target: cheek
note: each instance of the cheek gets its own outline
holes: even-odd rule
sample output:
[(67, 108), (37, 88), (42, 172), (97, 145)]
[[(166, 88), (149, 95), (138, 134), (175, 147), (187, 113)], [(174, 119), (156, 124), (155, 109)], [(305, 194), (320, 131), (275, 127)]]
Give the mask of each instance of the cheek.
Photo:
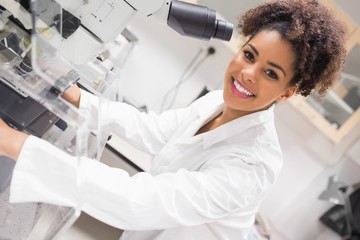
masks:
[(265, 81), (262, 81), (261, 87), (260, 85), (259, 88), (261, 92), (261, 96), (265, 97), (264, 98), (272, 101), (276, 99), (280, 96), (281, 96), (283, 92), (283, 88), (278, 85), (277, 83)]
[(228, 72), (234, 73), (235, 72), (239, 72), (243, 67), (243, 61), (238, 57), (234, 57), (236, 58), (233, 58), (230, 62), (228, 66)]
[(242, 55), (238, 53), (238, 55), (237, 53), (231, 61), (231, 64), (240, 65), (243, 61)]

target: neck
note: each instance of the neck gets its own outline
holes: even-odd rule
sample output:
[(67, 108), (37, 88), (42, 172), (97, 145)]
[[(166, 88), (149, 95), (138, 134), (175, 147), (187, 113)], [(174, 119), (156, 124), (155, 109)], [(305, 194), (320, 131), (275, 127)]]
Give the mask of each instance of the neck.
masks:
[(218, 120), (223, 124), (231, 121), (237, 118), (242, 117), (249, 114), (265, 110), (275, 104), (275, 102), (272, 102), (272, 103), (260, 109), (252, 111), (246, 111), (236, 110), (229, 108), (226, 106), (224, 106), (224, 109), (222, 113), (217, 117), (221, 118)]
[[(246, 112), (248, 111), (242, 111), (231, 109), (225, 106), (222, 112), (210, 121), (200, 128), (196, 134), (200, 134), (214, 129), (233, 120), (244, 116), (258, 111), (252, 111)], [(257, 110), (260, 111), (269, 108), (272, 104), (263, 109)]]
[(199, 134), (212, 130), (216, 128), (241, 116), (240, 116), (237, 114), (233, 114), (233, 111), (230, 110), (225, 107), (223, 111), (218, 115), (211, 120), (199, 129), (196, 135)]
[(219, 123), (220, 121), (223, 125), (224, 124), (238, 118), (252, 113), (253, 112), (243, 111), (242, 111), (231, 109), (225, 106), (223, 111), (219, 117)]

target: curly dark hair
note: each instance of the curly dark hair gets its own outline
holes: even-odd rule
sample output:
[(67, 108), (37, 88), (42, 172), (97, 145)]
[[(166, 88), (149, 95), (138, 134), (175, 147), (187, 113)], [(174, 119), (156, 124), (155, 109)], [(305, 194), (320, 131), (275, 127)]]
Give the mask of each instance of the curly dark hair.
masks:
[(345, 41), (346, 43), (347, 30), (344, 24), (337, 20), (329, 9), (320, 4), (317, 0), (277, 0), (264, 3), (255, 8), (249, 10), (239, 18), (238, 26), (241, 34), (250, 39), (263, 30), (275, 30), (279, 32), (281, 36), (292, 44), (296, 58), (294, 65), (294, 76), (290, 83), (291, 86), (298, 86), (296, 93), (307, 96), (315, 89), (322, 96), (339, 78), (344, 64), (346, 52)]

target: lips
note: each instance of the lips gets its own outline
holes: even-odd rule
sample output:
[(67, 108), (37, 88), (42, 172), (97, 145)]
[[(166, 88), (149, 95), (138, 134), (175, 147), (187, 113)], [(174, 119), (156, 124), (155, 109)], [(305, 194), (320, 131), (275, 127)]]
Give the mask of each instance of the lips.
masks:
[(255, 95), (248, 89), (243, 86), (240, 82), (235, 79), (233, 79), (233, 84), (231, 86), (232, 90), (234, 94), (241, 98), (248, 98), (255, 97)]

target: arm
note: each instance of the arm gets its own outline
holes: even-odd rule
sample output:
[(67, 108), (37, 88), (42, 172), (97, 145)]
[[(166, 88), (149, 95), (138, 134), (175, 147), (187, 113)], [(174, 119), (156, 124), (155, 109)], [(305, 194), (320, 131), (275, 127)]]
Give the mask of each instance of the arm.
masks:
[(72, 85), (62, 96), (63, 98), (77, 107), (89, 109), (90, 115), (95, 125), (94, 128), (98, 127), (99, 123), (94, 120), (99, 120), (101, 127), (108, 126), (111, 128), (112, 132), (125, 140), (137, 148), (144, 151), (152, 154), (156, 154), (178, 128), (182, 121), (186, 118), (187, 114), (191, 110), (190, 108), (168, 111), (159, 115), (152, 112), (148, 114), (141, 112), (132, 106), (125, 103), (111, 101), (104, 99), (101, 100), (96, 96), (84, 91), (81, 91), (76, 85)]
[[(28, 136), (26, 133), (18, 131), (10, 127), (0, 118), (0, 155), (4, 155), (14, 160), (17, 160), (22, 147)], [(75, 106), (79, 107), (80, 103), (80, 99), (81, 93), (79, 87), (74, 84), (61, 96)]]
[(4, 155), (14, 160), (17, 160), (22, 147), (28, 136), (28, 135), (22, 132), (21, 132), (9, 127), (1, 118), (0, 120), (0, 155)]
[[(143, 230), (158, 229), (182, 226), (192, 226), (215, 221), (244, 208), (244, 214), (253, 214), (255, 208), (245, 209), (250, 205), (258, 205), (258, 199), (253, 192), (256, 191), (256, 172), (243, 162), (236, 159), (225, 159), (221, 163), (215, 164), (200, 172), (194, 172), (182, 169), (174, 173), (166, 173), (156, 176), (152, 176), (148, 173), (139, 173), (131, 177), (123, 170), (109, 167), (99, 162), (84, 158), (78, 166), (76, 159), (38, 138), (30, 137), (25, 144), (15, 168), (11, 185), (11, 202), (45, 202), (53, 204), (75, 207), (80, 199), (83, 211), (100, 220), (115, 227), (130, 230)], [(77, 179), (81, 179), (80, 185)]]
[[(191, 108), (186, 109), (172, 110), (158, 115), (152, 112), (148, 114), (141, 112), (137, 109), (125, 103), (109, 101), (108, 100), (102, 101), (102, 105), (99, 106), (100, 102), (98, 97), (84, 91), (81, 91), (77, 85), (73, 85), (69, 89), (65, 91), (62, 97), (77, 107), (82, 107), (90, 110), (91, 116), (94, 120), (99, 119), (101, 126), (110, 126), (113, 133), (124, 139), (135, 147), (151, 154), (156, 154), (177, 129), (181, 122), (187, 116), (187, 112), (191, 111)], [(95, 124), (98, 124), (95, 120)], [(98, 112), (100, 109), (101, 113)]]

